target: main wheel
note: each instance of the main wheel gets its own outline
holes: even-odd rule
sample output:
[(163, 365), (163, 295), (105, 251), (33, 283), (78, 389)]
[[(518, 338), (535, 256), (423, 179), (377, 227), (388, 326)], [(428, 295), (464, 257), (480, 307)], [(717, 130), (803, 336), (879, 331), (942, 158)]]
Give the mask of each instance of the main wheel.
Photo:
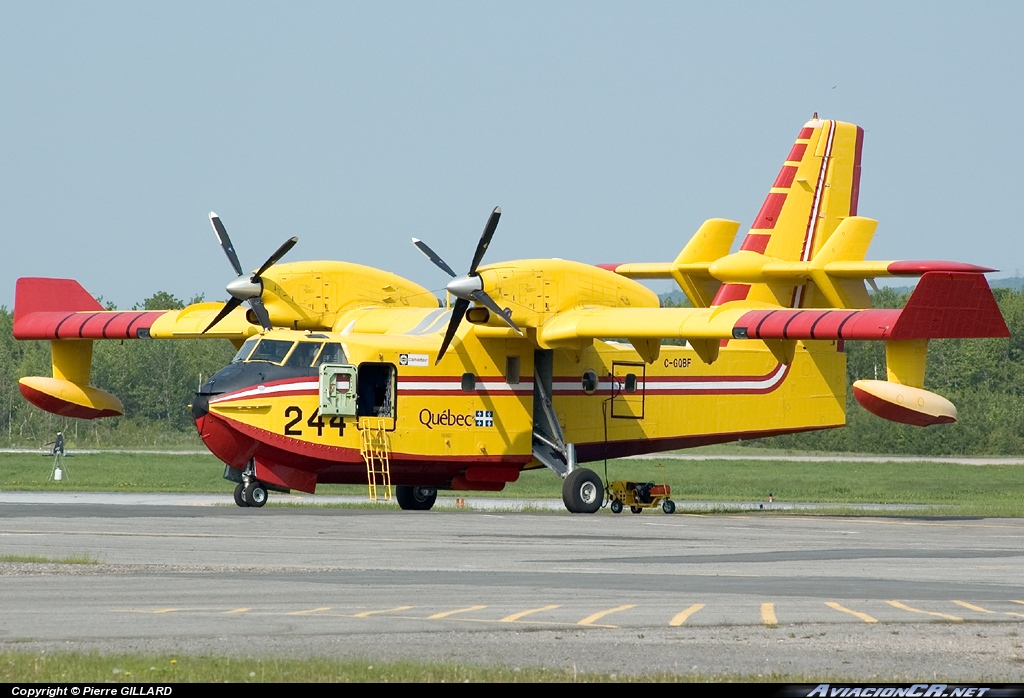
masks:
[(612, 513), (617, 514), (621, 513), (623, 510), (623, 506), (621, 501), (617, 499), (613, 499), (610, 505), (610, 509)]
[(245, 498), (244, 491), (244, 487), (245, 487), (243, 483), (238, 483), (234, 491), (234, 500), (237, 506), (242, 507), (248, 507), (249, 505)]
[(665, 514), (674, 514), (676, 507), (673, 501), (669, 499), (665, 499), (662, 504), (662, 508)]
[(398, 485), (396, 488), (396, 498), (401, 509), (406, 510), (430, 510), (435, 503), (437, 495), (437, 488), (402, 485)]
[(268, 493), (265, 487), (259, 482), (254, 481), (245, 487), (243, 495), (246, 502), (252, 507), (262, 507), (267, 501), (268, 497)]
[(603, 501), (604, 489), (602, 480), (594, 471), (584, 468), (578, 468), (569, 473), (563, 483), (563, 502), (567, 510), (572, 513), (594, 513), (599, 510)]
[(632, 506), (631, 505), (630, 510), (633, 514), (641, 514), (643, 510), (642, 507), (636, 506)]

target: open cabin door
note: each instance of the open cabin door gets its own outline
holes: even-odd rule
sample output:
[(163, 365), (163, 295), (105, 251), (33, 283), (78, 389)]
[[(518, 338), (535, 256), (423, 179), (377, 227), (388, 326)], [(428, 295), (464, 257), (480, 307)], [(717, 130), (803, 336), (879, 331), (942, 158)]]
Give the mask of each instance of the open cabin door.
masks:
[(319, 368), (319, 392), (320, 414), (335, 416), (355, 416), (357, 411), (357, 371), (356, 366), (336, 364), (321, 364)]

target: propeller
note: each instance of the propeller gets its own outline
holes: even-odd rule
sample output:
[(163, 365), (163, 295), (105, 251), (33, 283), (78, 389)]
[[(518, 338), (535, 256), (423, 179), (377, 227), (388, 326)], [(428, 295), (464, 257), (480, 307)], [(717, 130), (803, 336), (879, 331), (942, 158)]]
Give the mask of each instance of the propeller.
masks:
[(509, 313), (502, 309), (483, 289), (483, 281), (476, 271), (490, 243), (496, 229), (501, 213), (500, 207), (495, 207), (485, 226), (467, 274), (459, 277), (447, 263), (424, 242), (416, 238), (412, 238), (413, 244), (433, 263), (453, 278), (446, 286), (448, 292), (457, 298), (435, 364), (439, 363), (451, 342), (472, 301), (482, 305), (502, 319), (511, 328), (521, 334), (521, 330), (512, 320)]
[(272, 329), (269, 315), (261, 299), (263, 290), (262, 275), (285, 255), (298, 241), (298, 237), (292, 237), (279, 247), (258, 270), (250, 274), (244, 274), (233, 245), (223, 224), (216, 213), (210, 212), (209, 217), (219, 242), (238, 278), (236, 278), (227, 284), (226, 289), (230, 297), (226, 304), (212, 321), (200, 334), (204, 334), (229, 314), (243, 302), (247, 302), (263, 328), (267, 330)]

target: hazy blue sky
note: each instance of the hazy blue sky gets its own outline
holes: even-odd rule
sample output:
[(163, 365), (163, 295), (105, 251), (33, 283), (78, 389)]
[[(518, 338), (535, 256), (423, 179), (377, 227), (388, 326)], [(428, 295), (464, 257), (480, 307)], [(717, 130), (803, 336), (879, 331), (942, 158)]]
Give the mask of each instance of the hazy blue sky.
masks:
[(232, 273), (209, 227), (208, 210), (222, 215), (245, 267), (254, 268), (291, 234), (301, 239), (287, 259), (343, 259), (389, 269), (435, 289), (447, 280), (408, 242), (411, 235), (427, 240), (457, 271), (466, 268), (489, 210), (500, 204), (504, 215), (486, 260), (558, 256), (587, 262), (671, 260), (704, 218), (731, 217), (749, 226), (798, 130), (813, 113), (862, 124), (866, 131), (860, 213), (882, 221), (869, 254), (872, 258), (951, 259), (999, 267), (1005, 276), (1024, 268), (1020, 198), (1024, 180), (1024, 137), (1021, 127), (1024, 3), (907, 3), (459, 2), (281, 3), (235, 2), (6, 2), (0, 4), (0, 219), (4, 243), (0, 303), (12, 306), (16, 277), (35, 275), (76, 277), (93, 293), (126, 307), (159, 290), (220, 300)]

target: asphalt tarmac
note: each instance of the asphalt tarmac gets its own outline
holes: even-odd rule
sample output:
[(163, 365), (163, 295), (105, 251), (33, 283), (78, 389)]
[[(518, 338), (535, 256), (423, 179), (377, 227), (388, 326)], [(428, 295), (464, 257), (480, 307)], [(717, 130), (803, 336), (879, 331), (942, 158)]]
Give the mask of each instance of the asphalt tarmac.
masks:
[(757, 511), (725, 515), (664, 514), (575, 516), (563, 513), (442, 510), (429, 512), (311, 507), (244, 509), (207, 503), (120, 499), (98, 502), (38, 499), (14, 504), (8, 492), (0, 500), (0, 555), (89, 556), (101, 564), (0, 563), (0, 650), (150, 651), (241, 656), (330, 656), (380, 661), (415, 659), (486, 665), (566, 667), (623, 673), (698, 672), (703, 676), (738, 675), (769, 680), (860, 679), (1024, 682), (1024, 521), (1016, 519), (810, 516)]

